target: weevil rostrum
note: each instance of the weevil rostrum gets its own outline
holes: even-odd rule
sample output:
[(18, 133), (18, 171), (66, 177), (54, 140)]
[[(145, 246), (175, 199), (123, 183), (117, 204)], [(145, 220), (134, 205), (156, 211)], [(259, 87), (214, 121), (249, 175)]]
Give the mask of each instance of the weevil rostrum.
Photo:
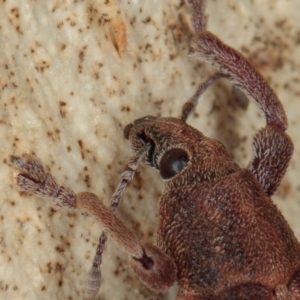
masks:
[[(99, 240), (97, 251), (89, 276), (87, 291), (89, 298), (95, 297), (99, 288), (101, 256), (108, 236), (116, 240), (121, 247), (130, 257), (130, 264), (141, 281), (149, 288), (158, 292), (167, 290), (177, 281), (178, 285), (177, 300), (216, 299), (300, 299), (300, 246), (294, 234), (280, 212), (270, 199), (279, 185), (286, 171), (293, 152), (293, 143), (285, 132), (287, 128), (287, 119), (281, 103), (276, 95), (263, 78), (241, 54), (223, 42), (212, 33), (206, 30), (205, 1), (187, 0), (192, 16), (192, 24), (195, 34), (190, 46), (190, 55), (214, 65), (218, 71), (200, 85), (195, 93), (183, 106), (180, 118), (146, 116), (135, 120), (124, 128), (124, 137), (129, 140), (134, 153), (111, 200), (110, 208), (106, 207), (96, 195), (89, 192), (81, 192), (77, 194), (67, 187), (58, 185), (50, 173), (46, 173), (40, 161), (33, 157), (22, 158), (12, 157), (13, 164), (21, 171), (17, 179), (20, 189), (45, 197), (52, 198), (55, 205), (67, 208), (77, 208), (90, 215), (94, 215), (105, 228)], [(221, 143), (205, 136), (185, 122), (196, 107), (198, 99), (210, 85), (220, 78), (226, 78), (246, 94), (253, 98), (262, 111), (267, 123), (255, 136), (253, 141), (254, 155), (247, 168), (242, 168), (234, 161)], [(122, 194), (140, 164), (145, 164), (157, 169), (164, 183), (164, 191), (159, 203), (156, 245), (145, 244), (115, 216), (114, 211), (118, 205)]]

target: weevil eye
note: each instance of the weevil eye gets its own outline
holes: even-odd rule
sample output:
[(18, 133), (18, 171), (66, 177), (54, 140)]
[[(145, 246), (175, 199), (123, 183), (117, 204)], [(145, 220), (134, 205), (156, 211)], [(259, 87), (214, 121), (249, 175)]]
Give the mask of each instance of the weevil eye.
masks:
[(159, 168), (161, 177), (164, 179), (169, 179), (176, 175), (177, 174), (187, 166), (188, 160), (189, 162), (188, 156), (185, 150), (177, 148), (174, 149), (171, 149), (167, 151), (166, 152), (163, 156), (160, 161)]

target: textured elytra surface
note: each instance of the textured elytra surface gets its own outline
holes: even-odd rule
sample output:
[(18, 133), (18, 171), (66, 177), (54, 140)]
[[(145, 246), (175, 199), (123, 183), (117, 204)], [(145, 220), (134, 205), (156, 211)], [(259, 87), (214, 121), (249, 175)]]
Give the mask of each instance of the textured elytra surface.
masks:
[[(98, 194), (107, 204), (130, 154), (128, 145), (122, 135), (122, 128), (134, 119), (147, 115), (179, 116), (181, 104), (193, 93), (196, 85), (214, 71), (210, 68), (187, 58), (189, 31), (185, 23), (186, 9), (179, 1), (119, 2), (65, 2), (61, 4), (54, 1), (34, 3), (23, 1), (7, 1), (1, 4), (0, 42), (2, 51), (0, 56), (1, 114), (1, 155), (3, 163), (1, 167), (1, 265), (0, 296), (5, 299), (72, 299), (83, 298), (82, 280), (89, 267), (101, 229), (94, 220), (73, 212), (53, 210), (38, 198), (20, 194), (16, 187), (14, 173), (8, 162), (9, 154), (35, 153), (52, 172), (60, 183), (71, 187), (76, 191), (89, 190)], [(297, 1), (220, 1), (208, 1), (209, 29), (229, 44), (241, 50), (267, 78), (283, 103), (289, 119), (289, 133), (295, 143), (295, 153), (289, 170), (275, 198), (299, 238), (300, 227), (298, 223), (299, 155), (298, 107), (299, 87), (299, 30), (297, 15), (299, 8)], [(214, 85), (200, 100), (196, 115), (189, 122), (208, 135), (223, 141), (240, 164), (246, 165), (251, 156), (251, 136), (263, 123), (263, 118), (252, 103), (247, 109), (234, 100), (230, 85), (223, 81)], [(158, 174), (142, 168), (127, 191), (118, 214), (142, 238), (152, 241), (155, 230), (155, 211), (160, 192)], [(129, 268), (126, 257), (110, 238), (104, 255), (103, 278), (99, 299), (138, 299), (152, 294), (138, 282)], [(172, 299), (171, 293), (162, 297)]]

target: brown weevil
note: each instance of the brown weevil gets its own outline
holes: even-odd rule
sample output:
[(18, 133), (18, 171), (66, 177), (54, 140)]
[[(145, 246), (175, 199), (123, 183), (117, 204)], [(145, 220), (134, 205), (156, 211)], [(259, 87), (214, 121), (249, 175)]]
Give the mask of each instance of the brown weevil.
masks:
[[(300, 245), (288, 224), (270, 198), (278, 186), (288, 166), (293, 150), (293, 143), (285, 131), (287, 127), (287, 120), (282, 104), (264, 79), (240, 53), (225, 44), (206, 29), (206, 17), (204, 13), (205, 1), (186, 0), (192, 12), (192, 24), (196, 33), (190, 47), (190, 55), (213, 64), (219, 71), (200, 85), (193, 97), (183, 105), (181, 118), (167, 118), (148, 116), (140, 118), (125, 127), (124, 135), (130, 142), (134, 155), (129, 161), (120, 183), (112, 197), (110, 208), (104, 206), (97, 196), (88, 192), (76, 194), (68, 188), (57, 185), (51, 174), (45, 172), (41, 163), (35, 158), (26, 158), (12, 157), (12, 161), (21, 172), (17, 180), (19, 187), (26, 191), (31, 191), (41, 196), (53, 198), (54, 203), (61, 207), (78, 208), (89, 214), (94, 215), (104, 226), (106, 232), (101, 235), (87, 286), (88, 295), (91, 299), (96, 295), (100, 284), (100, 267), (103, 248), (108, 234), (113, 237), (131, 258), (130, 265), (144, 284), (154, 291), (164, 291), (177, 282), (178, 286), (177, 300), (268, 299), (300, 299)], [(186, 123), (187, 118), (196, 107), (199, 96), (214, 82), (220, 78), (227, 78), (238, 88), (256, 101), (264, 115), (267, 123), (253, 138), (254, 156), (248, 167), (244, 169), (234, 162), (225, 148), (220, 142), (207, 137)], [(164, 183), (164, 191), (159, 203), (157, 236), (156, 245), (143, 244), (113, 213), (127, 184), (132, 178), (139, 164), (146, 164), (158, 170)]]

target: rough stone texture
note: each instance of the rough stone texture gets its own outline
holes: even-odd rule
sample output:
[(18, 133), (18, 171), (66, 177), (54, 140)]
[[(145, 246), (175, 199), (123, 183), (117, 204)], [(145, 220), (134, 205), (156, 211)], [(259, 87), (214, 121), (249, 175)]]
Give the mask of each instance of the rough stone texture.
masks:
[[(52, 172), (59, 183), (69, 186), (76, 191), (87, 190), (98, 194), (107, 205), (130, 153), (127, 141), (123, 138), (122, 128), (134, 119), (146, 115), (179, 116), (181, 104), (195, 91), (195, 86), (213, 72), (212, 68), (187, 58), (189, 34), (186, 8), (180, 0), (158, 1), (55, 1), (6, 0), (0, 3), (0, 122), (1, 145), (0, 186), (1, 191), (0, 220), (0, 299), (84, 299), (83, 279), (90, 265), (101, 228), (94, 220), (75, 211), (55, 210), (39, 198), (19, 193), (15, 179), (16, 172), (9, 162), (9, 155), (36, 154)], [(299, 203), (300, 145), (299, 121), (300, 39), (299, 18), (300, 2), (296, 0), (214, 1), (208, 0), (209, 29), (229, 44), (241, 50), (266, 77), (284, 104), (290, 123), (288, 131), (295, 143), (295, 152), (288, 172), (274, 199), (300, 239)], [(188, 121), (207, 135), (221, 140), (240, 164), (245, 166), (251, 157), (251, 135), (265, 123), (255, 104), (235, 100), (229, 83), (220, 80), (201, 98), (196, 114)], [(118, 214), (142, 239), (153, 241), (156, 221), (156, 206), (162, 186), (157, 173), (141, 167), (136, 177), (124, 195)], [(97, 299), (141, 299), (153, 295), (136, 278), (127, 263), (127, 258), (111, 239), (107, 244), (102, 268), (103, 280)], [(175, 288), (161, 298), (173, 300)]]

